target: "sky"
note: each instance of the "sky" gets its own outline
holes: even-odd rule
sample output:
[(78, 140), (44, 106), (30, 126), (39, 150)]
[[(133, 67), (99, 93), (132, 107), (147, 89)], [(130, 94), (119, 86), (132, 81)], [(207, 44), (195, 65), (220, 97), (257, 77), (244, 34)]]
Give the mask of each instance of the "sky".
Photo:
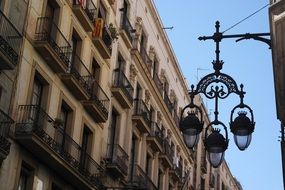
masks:
[[(244, 190), (283, 190), (280, 144), (278, 136), (280, 136), (280, 123), (277, 119), (274, 89), (271, 51), (265, 43), (253, 40), (244, 40), (236, 43), (234, 39), (223, 39), (220, 45), (220, 58), (225, 62), (223, 68), (222, 72), (228, 74), (234, 78), (238, 85), (243, 83), (246, 94), (244, 100), (253, 110), (256, 123), (251, 143), (248, 149), (244, 151), (239, 151), (234, 142), (232, 135), (229, 130), (230, 141), (225, 158), (234, 176), (239, 180), (242, 185)], [(216, 1), (210, 0), (197, 1), (183, 0), (153, 0), (156, 6), (165, 27), (175, 27), (171, 30), (166, 30), (171, 43), (183, 73), (189, 84), (196, 85), (198, 80), (213, 71), (211, 62), (215, 59), (215, 44), (212, 40), (204, 41), (200, 41), (196, 38), (206, 35), (211, 36), (215, 31), (215, 23), (218, 19), (221, 25), (220, 30), (224, 31), (269, 3), (269, 0), (220, 0)], [(268, 6), (267, 7), (223, 34), (263, 33), (269, 32)], [(234, 106), (239, 103), (239, 98), (233, 94), (221, 102), (219, 107), (220, 113), (219, 119), (228, 126), (230, 118), (230, 113)], [(211, 118), (213, 118), (213, 101), (203, 98)]]

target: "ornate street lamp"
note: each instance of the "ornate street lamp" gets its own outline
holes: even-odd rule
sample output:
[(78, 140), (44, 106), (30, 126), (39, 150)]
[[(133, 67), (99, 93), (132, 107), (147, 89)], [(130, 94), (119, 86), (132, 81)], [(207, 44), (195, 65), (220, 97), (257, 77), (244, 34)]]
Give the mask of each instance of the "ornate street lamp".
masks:
[[(217, 21), (215, 26), (217, 31), (211, 36), (198, 37), (199, 40), (206, 40), (211, 39), (215, 41), (216, 45), (216, 60), (212, 61), (214, 72), (203, 77), (197, 84), (196, 88), (192, 84), (189, 93), (190, 103), (182, 109), (180, 119), (180, 129), (183, 135), (184, 140), (188, 148), (192, 149), (197, 145), (201, 131), (202, 132), (204, 123), (202, 110), (194, 102), (194, 97), (199, 94), (203, 94), (206, 98), (215, 100), (214, 120), (207, 125), (204, 132), (204, 144), (205, 148), (208, 153), (208, 159), (212, 166), (216, 168), (223, 162), (224, 155), (229, 143), (227, 128), (224, 123), (219, 120), (218, 100), (227, 98), (231, 94), (233, 93), (239, 96), (240, 100), (239, 104), (232, 109), (230, 117), (230, 129), (234, 136), (235, 143), (240, 150), (245, 150), (250, 144), (255, 125), (253, 113), (252, 109), (248, 105), (244, 104), (243, 100), (245, 93), (243, 90), (243, 85), (238, 86), (234, 79), (230, 76), (221, 72), (222, 68), (224, 62), (219, 57), (220, 50), (219, 48), (219, 44), (223, 38), (239, 38), (236, 42), (245, 39), (253, 39), (267, 43), (270, 47), (270, 40), (260, 36), (268, 36), (270, 33), (266, 33), (227, 35), (223, 35), (223, 33), (219, 32), (219, 22)], [(186, 111), (188, 116), (183, 117)], [(246, 116), (249, 111), (250, 117)], [(236, 118), (233, 117), (237, 114)]]

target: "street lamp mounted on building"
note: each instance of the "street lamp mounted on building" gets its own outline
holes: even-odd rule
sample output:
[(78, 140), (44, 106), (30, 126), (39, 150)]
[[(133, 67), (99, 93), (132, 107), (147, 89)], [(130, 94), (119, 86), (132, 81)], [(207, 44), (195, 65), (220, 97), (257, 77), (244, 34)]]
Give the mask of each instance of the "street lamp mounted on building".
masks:
[[(263, 38), (262, 36), (268, 36), (270, 33), (264, 33), (228, 35), (224, 35), (219, 31), (220, 23), (217, 21), (215, 26), (217, 31), (211, 36), (205, 36), (197, 38), (200, 40), (206, 40), (211, 39), (215, 41), (216, 45), (216, 59), (212, 62), (214, 71), (201, 79), (196, 86), (196, 89), (192, 84), (189, 93), (190, 103), (182, 109), (180, 119), (180, 129), (182, 132), (184, 140), (188, 148), (192, 149), (197, 145), (200, 134), (202, 132), (204, 124), (202, 109), (194, 103), (195, 96), (202, 93), (206, 98), (215, 100), (214, 120), (207, 125), (204, 130), (204, 146), (208, 153), (208, 159), (212, 166), (216, 168), (222, 163), (224, 157), (224, 153), (228, 146), (229, 141), (227, 128), (225, 124), (219, 120), (218, 100), (227, 98), (231, 94), (233, 93), (239, 96), (240, 100), (238, 104), (232, 109), (230, 116), (230, 129), (234, 136), (235, 143), (239, 149), (243, 151), (249, 146), (254, 129), (255, 123), (252, 109), (244, 103), (244, 97), (245, 93), (243, 89), (243, 83), (238, 88), (238, 86), (234, 79), (230, 76), (221, 72), (224, 61), (220, 60), (219, 53), (220, 53), (219, 44), (223, 38), (240, 38), (235, 41), (239, 41), (245, 39), (253, 39), (267, 43), (270, 47), (270, 39)], [(187, 113), (186, 117), (183, 116)]]

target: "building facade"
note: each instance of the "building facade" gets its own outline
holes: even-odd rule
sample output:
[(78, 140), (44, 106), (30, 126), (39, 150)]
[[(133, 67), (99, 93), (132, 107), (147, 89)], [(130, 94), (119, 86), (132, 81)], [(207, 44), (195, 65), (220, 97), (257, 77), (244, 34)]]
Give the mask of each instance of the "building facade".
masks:
[(285, 155), (285, 131), (284, 127), (285, 121), (285, 104), (284, 100), (285, 94), (284, 95), (285, 79), (285, 22), (285, 0), (271, 0), (270, 3), (269, 13), (270, 29), (271, 36), (272, 56), (273, 69), (274, 81), (275, 91), (276, 107), (277, 119), (279, 119), (281, 124), (281, 150), (283, 170), (283, 185), (285, 189), (285, 168), (284, 163)]
[[(0, 189), (38, 190), (145, 189), (153, 190), (196, 189), (210, 189), (212, 175), (219, 175), (219, 171), (213, 172), (206, 158), (206, 154), (201, 139), (196, 151), (189, 151), (183, 141), (179, 126), (180, 110), (189, 103), (187, 86), (172, 48), (166, 34), (153, 1), (125, 0), (1, 0), (0, 55), (1, 150)], [(204, 110), (204, 118), (208, 118), (202, 100), (199, 98), (195, 100)], [(224, 171), (230, 174), (230, 169)]]

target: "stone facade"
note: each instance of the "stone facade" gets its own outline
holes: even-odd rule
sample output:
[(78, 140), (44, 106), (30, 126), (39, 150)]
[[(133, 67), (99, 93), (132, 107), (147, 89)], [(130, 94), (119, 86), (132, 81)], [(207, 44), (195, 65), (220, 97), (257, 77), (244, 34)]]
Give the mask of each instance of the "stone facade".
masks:
[[(115, 0), (19, 0), (15, 1), (3, 0), (1, 4), (1, 17), (9, 17), (12, 22), (2, 23), (10, 26), (10, 31), (0, 31), (7, 49), (1, 49), (0, 60), (0, 81), (1, 109), (11, 120), (10, 136), (5, 136), (8, 152), (4, 151), (0, 173), (0, 189), (74, 190), (109, 189), (133, 189), (168, 190), (209, 188), (211, 169), (205, 157), (201, 139), (195, 152), (188, 150), (183, 141), (179, 126), (179, 110), (189, 103), (187, 86), (162, 24), (153, 1)], [(18, 34), (19, 44), (10, 41), (7, 34)], [(196, 103), (203, 107), (203, 102), (199, 98)], [(226, 173), (231, 173), (227, 168)]]

